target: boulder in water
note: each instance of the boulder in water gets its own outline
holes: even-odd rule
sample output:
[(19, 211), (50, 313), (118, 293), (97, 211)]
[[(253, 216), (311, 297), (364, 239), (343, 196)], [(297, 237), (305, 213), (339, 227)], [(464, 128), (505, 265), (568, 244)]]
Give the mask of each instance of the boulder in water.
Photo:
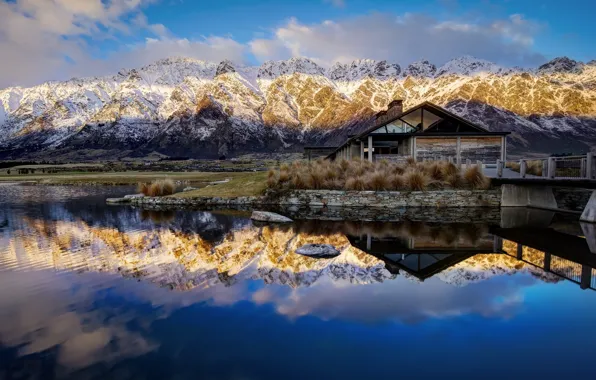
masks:
[(253, 211), (251, 217), (252, 220), (261, 222), (282, 223), (292, 223), (293, 220), (282, 215), (277, 214), (272, 212), (260, 211)]
[(298, 254), (310, 257), (317, 258), (332, 258), (341, 254), (334, 246), (327, 244), (307, 244), (302, 246), (295, 251)]

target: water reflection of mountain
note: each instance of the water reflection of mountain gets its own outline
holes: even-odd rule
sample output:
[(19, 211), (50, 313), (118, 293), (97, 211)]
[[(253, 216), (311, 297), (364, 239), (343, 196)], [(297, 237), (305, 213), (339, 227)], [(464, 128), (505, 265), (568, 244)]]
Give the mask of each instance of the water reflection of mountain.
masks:
[[(201, 212), (142, 211), (130, 208), (108, 209), (104, 216), (89, 224), (85, 210), (76, 216), (56, 205), (52, 216), (61, 215), (59, 220), (28, 217), (13, 218), (9, 234), (5, 232), (9, 247), (2, 257), (4, 265), (17, 265), (38, 268), (116, 273), (153, 282), (159, 285), (176, 289), (204, 288), (220, 284), (230, 286), (244, 279), (260, 279), (269, 284), (283, 284), (293, 288), (311, 285), (322, 278), (360, 284), (382, 282), (401, 274), (416, 281), (441, 273), (441, 280), (462, 286), (501, 273), (527, 272), (549, 281), (556, 281), (557, 277), (547, 275), (531, 265), (525, 265), (505, 255), (489, 255), (495, 258), (487, 262), (477, 257), (499, 251), (486, 225), (470, 224), (430, 225), (416, 222), (400, 223), (349, 223), (310, 221), (295, 224), (289, 227), (253, 226), (248, 219), (233, 214)], [(335, 245), (343, 254), (330, 260), (318, 260), (294, 254), (297, 248), (308, 243), (322, 243)], [(466, 262), (472, 269), (467, 272)], [(448, 275), (455, 270), (458, 275)]]

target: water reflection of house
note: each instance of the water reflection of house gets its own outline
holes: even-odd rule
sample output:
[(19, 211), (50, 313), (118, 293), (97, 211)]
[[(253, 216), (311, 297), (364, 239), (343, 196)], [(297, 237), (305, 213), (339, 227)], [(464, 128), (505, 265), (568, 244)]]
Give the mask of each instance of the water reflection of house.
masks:
[(499, 244), (502, 248), (500, 252), (543, 270), (548, 273), (552, 273), (569, 281), (576, 283), (583, 289), (589, 289), (596, 290), (596, 254), (592, 253), (585, 238), (557, 231), (550, 228), (492, 228), (492, 232), (500, 239)]
[(419, 160), (429, 159), (436, 160), (452, 160), (458, 163), (465, 163), (466, 159), (473, 162), (494, 163), (498, 160), (506, 160), (506, 137), (510, 132), (496, 131), (489, 131), (442, 108), (429, 102), (422, 103), (404, 112), (402, 100), (396, 100), (390, 103), (387, 110), (378, 113), (373, 126), (361, 134), (351, 137), (327, 157), (334, 159), (339, 158), (351, 159), (358, 158), (373, 161), (380, 159), (392, 161), (402, 161), (409, 157)]
[(451, 242), (447, 242), (427, 236), (415, 237), (374, 237), (370, 234), (356, 236), (348, 236), (350, 243), (359, 249), (384, 261), (387, 269), (394, 274), (404, 271), (422, 280), (426, 279), (474, 255), (494, 253), (499, 248), (495, 246), (495, 238), (489, 235), (484, 236), (473, 242), (462, 239), (456, 239)]

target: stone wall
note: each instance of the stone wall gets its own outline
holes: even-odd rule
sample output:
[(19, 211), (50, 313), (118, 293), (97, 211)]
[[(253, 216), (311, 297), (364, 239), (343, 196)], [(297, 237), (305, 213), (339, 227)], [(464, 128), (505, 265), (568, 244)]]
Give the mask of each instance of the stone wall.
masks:
[(586, 206), (593, 191), (594, 190), (571, 188), (553, 188), (554, 195), (558, 208), (566, 210), (577, 211), (582, 212)]
[(455, 161), (457, 150), (457, 138), (416, 138), (416, 156), (419, 161), (427, 159), (432, 160), (437, 160), (442, 158), (446, 159), (452, 156)]
[(465, 163), (467, 159), (471, 160), (472, 162), (481, 161), (484, 163), (494, 163), (501, 158), (501, 137), (468, 137), (466, 138), (462, 137), (460, 141), (460, 146), (461, 162)]
[(215, 205), (277, 205), (323, 207), (341, 207), (379, 209), (393, 209), (410, 207), (457, 208), (492, 207), (500, 207), (501, 193), (500, 189), (492, 189), (490, 190), (448, 190), (426, 191), (389, 191), (385, 192), (363, 191), (308, 190), (298, 190), (274, 195), (270, 194), (263, 197), (213, 198), (204, 198), (148, 197), (130, 200), (133, 203), (141, 204), (202, 206)]

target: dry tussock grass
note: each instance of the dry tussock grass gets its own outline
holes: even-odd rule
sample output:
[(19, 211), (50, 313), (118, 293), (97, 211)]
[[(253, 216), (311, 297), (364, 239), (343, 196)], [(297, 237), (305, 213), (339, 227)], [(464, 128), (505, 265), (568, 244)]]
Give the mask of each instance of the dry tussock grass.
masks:
[(402, 164), (398, 164), (385, 161), (372, 163), (365, 160), (337, 160), (333, 161), (320, 159), (312, 162), (295, 162), (289, 165), (285, 164), (276, 170), (271, 169), (268, 174), (267, 184), (270, 189), (278, 190), (301, 189), (317, 189), (362, 191), (366, 190), (383, 191), (424, 191), (430, 189), (447, 188), (466, 189), (486, 189), (490, 187), (490, 181), (476, 165), (462, 172), (455, 164), (448, 162), (416, 162), (413, 158)]
[(163, 180), (155, 180), (150, 183), (139, 183), (137, 187), (138, 191), (146, 196), (162, 196), (174, 194), (176, 187), (173, 181), (169, 179), (165, 179)]

